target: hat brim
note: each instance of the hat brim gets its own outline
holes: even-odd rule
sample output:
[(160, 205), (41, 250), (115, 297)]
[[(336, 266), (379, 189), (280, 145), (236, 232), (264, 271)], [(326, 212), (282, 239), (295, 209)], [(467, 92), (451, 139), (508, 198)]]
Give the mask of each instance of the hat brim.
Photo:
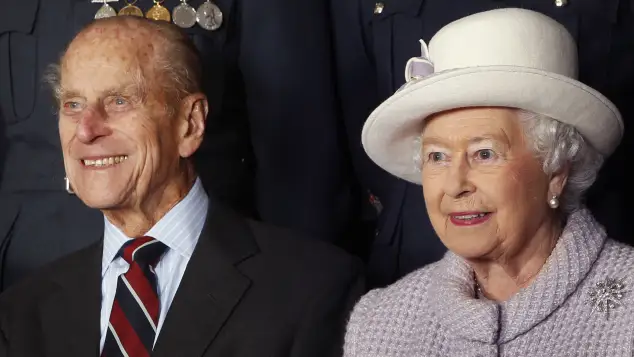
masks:
[(623, 125), (619, 111), (604, 95), (580, 82), (564, 76), (529, 68), (509, 66), (488, 66), (459, 69), (437, 73), (425, 78), (409, 83), (374, 110), (365, 123), (362, 133), (362, 143), (367, 154), (375, 163), (393, 175), (420, 185), (421, 176), (414, 159), (419, 148), (417, 144), (425, 119), (435, 113), (458, 108), (490, 106), (518, 108), (547, 116), (575, 127), (594, 148), (606, 157), (615, 150), (623, 134)]

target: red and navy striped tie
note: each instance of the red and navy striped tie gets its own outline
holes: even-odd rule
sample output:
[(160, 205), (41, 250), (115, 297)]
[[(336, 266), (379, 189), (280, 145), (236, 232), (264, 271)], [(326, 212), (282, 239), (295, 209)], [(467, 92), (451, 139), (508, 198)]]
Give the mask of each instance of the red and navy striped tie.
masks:
[(118, 255), (130, 264), (130, 268), (126, 273), (119, 276), (117, 287), (104, 346), (101, 357), (149, 357), (152, 351), (157, 329), (160, 306), (157, 291), (156, 276), (154, 272), (154, 267), (167, 247), (162, 243), (151, 237), (142, 237), (127, 242), (121, 249)]

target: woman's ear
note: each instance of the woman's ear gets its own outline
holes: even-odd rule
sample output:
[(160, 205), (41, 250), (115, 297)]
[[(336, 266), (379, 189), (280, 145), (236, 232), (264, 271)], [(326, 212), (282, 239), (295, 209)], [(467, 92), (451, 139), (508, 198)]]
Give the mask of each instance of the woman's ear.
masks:
[(560, 197), (562, 194), (566, 184), (570, 169), (570, 165), (567, 165), (556, 173), (551, 176), (549, 184), (549, 197), (546, 199), (549, 200), (555, 197)]

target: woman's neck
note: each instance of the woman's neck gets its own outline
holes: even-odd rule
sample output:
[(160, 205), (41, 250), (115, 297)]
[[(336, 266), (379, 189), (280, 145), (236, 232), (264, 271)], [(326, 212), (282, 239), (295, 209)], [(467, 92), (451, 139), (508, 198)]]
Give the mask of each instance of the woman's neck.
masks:
[(480, 293), (489, 299), (500, 302), (508, 300), (522, 289), (530, 285), (539, 273), (555, 246), (561, 233), (561, 224), (553, 222), (542, 226), (532, 238), (527, 239), (525, 246), (512, 253), (505, 252), (496, 257), (469, 261), (474, 270), (477, 287), (480, 289)]

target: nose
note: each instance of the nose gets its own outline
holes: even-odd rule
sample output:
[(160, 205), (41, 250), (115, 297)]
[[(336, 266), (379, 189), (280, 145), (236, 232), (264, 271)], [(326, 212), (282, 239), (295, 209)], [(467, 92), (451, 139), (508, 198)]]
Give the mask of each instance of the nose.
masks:
[(446, 173), (444, 188), (445, 194), (453, 198), (459, 198), (470, 195), (476, 189), (469, 179), (469, 173), (471, 168), (465, 155), (461, 155), (452, 161), (450, 166)]
[(86, 144), (91, 143), (101, 137), (109, 135), (111, 131), (106, 123), (105, 118), (98, 110), (92, 109), (86, 109), (77, 123), (76, 130), (76, 136), (79, 141)]

